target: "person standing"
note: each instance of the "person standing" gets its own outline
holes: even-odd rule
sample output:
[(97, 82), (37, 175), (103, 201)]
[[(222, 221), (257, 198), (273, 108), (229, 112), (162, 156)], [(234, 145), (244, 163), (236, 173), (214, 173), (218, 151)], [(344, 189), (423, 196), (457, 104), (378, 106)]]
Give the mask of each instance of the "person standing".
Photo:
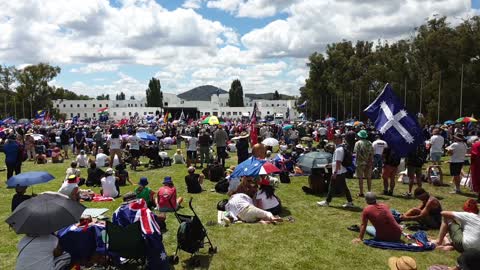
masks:
[(342, 137), (340, 134), (336, 134), (334, 138), (334, 142), (336, 146), (333, 156), (332, 163), (333, 172), (331, 178), (327, 196), (326, 200), (316, 203), (320, 206), (329, 206), (329, 205), (336, 190), (339, 188), (345, 191), (345, 194), (347, 199), (347, 203), (342, 206), (345, 207), (354, 207), (353, 200), (349, 189), (346, 183), (346, 174), (347, 170), (342, 164), (345, 156), (345, 152), (344, 147), (342, 144)]
[(243, 131), (239, 136), (239, 138), (235, 146), (236, 146), (237, 150), (237, 154), (238, 164), (239, 164), (247, 159), (248, 159), (249, 155), (248, 151), (249, 145), (248, 139), (249, 135), (247, 132)]
[(406, 159), (407, 170), (407, 174), (409, 179), (409, 183), (408, 192), (404, 195), (407, 197), (412, 197), (412, 191), (414, 183), (416, 182), (417, 186), (420, 187), (422, 186), (422, 168), (426, 160), (426, 151), (425, 144), (421, 143), (411, 152), (408, 155)]
[(439, 135), (439, 130), (440, 129), (437, 128), (433, 129), (432, 134), (433, 134), (430, 139), (430, 157), (433, 163), (433, 165), (441, 165), (441, 158), (443, 154), (443, 146), (445, 141), (443, 137)]
[(366, 130), (362, 130), (357, 133), (359, 140), (355, 143), (354, 150), (356, 154), (356, 174), (359, 180), (359, 188), (360, 192), (357, 196), (364, 197), (363, 180), (365, 177), (367, 180), (367, 185), (368, 191), (371, 191), (371, 176), (373, 160), (373, 156), (374, 150), (371, 142), (367, 140), (368, 134)]
[[(68, 152), (69, 144), (70, 144), (69, 140), (70, 138), (66, 130), (64, 129), (62, 129), (60, 136), (60, 142), (62, 150), (64, 151), (65, 159), (69, 159)], [(73, 153), (72, 154), (73, 156)]]
[(14, 171), (16, 175), (20, 173), (20, 166), (16, 166), (18, 165), (18, 160), (20, 153), (19, 154), (20, 149), (15, 136), (16, 135), (12, 134), (8, 136), (8, 138), (7, 143), (4, 145), (5, 161), (7, 168), (7, 181), (11, 176), (12, 178)]
[(376, 135), (376, 139), (372, 144), (374, 151), (374, 157), (373, 155), (374, 163), (374, 168), (382, 168), (383, 166), (382, 161), (383, 161), (382, 157), (384, 150), (384, 149), (388, 147), (388, 145), (385, 141), (381, 139), (379, 135)]
[(464, 141), (464, 138), (462, 134), (455, 134), (454, 137), (454, 141), (451, 145), (446, 148), (448, 154), (451, 156), (450, 161), (450, 174), (453, 178), (453, 181), (455, 185), (455, 190), (451, 192), (457, 194), (461, 193), (460, 186), (461, 177), (460, 177), (463, 165), (465, 161), (465, 157), (467, 152), (467, 147)]
[(74, 139), (75, 147), (77, 155), (81, 152), (80, 151), (84, 149), (85, 143), (85, 135), (81, 128), (78, 128), (76, 133), (75, 134)]
[(395, 185), (395, 178), (397, 171), (397, 169), (401, 161), (392, 148), (388, 147), (384, 149), (383, 154), (384, 161), (383, 162), (382, 179), (383, 177), (384, 190), (382, 194), (392, 196)]
[(201, 166), (199, 167), (203, 168), (204, 161), (207, 165), (210, 163), (209, 156), (210, 139), (211, 140), (209, 133), (206, 131), (202, 129), (200, 132), (199, 140), (198, 141), (200, 153), (200, 158)]
[(187, 167), (188, 169), (193, 162), (194, 166), (195, 167), (196, 167), (197, 157), (197, 153), (198, 139), (196, 136), (192, 136), (192, 137), (188, 139), (187, 150)]
[(131, 166), (133, 170), (136, 170), (136, 168), (139, 164), (140, 165), (139, 159), (141, 154), (140, 149), (140, 138), (136, 135), (134, 131), (131, 131), (130, 134), (129, 138), (128, 136), (128, 141), (130, 144), (130, 154), (132, 158)]
[(471, 164), (470, 168), (471, 172), (471, 180), (474, 193), (475, 191), (478, 195), (477, 201), (480, 202), (480, 138), (477, 137), (477, 138), (474, 142), (471, 149)]
[(228, 134), (223, 129), (222, 125), (218, 125), (218, 129), (214, 132), (214, 143), (216, 144), (217, 152), (217, 161), (222, 164), (223, 167), (225, 167), (226, 149), (227, 142), (228, 138)]

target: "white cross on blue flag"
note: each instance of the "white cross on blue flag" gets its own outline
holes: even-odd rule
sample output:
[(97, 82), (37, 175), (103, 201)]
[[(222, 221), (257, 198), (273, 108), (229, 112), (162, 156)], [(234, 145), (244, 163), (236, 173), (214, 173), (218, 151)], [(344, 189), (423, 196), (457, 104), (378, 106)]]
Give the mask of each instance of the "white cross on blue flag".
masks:
[(390, 84), (386, 84), (384, 89), (378, 97), (364, 111), (373, 123), (382, 136), (382, 137), (394, 151), (398, 155), (401, 157), (405, 157), (421, 143), (423, 143), (423, 137), (422, 130), (413, 114), (408, 114), (402, 103), (394, 93)]

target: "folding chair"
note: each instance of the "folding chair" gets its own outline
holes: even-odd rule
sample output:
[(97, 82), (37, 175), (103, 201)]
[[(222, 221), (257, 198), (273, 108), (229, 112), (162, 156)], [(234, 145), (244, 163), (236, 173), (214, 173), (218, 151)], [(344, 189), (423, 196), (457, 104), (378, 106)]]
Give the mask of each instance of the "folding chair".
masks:
[(146, 251), (145, 240), (142, 234), (140, 222), (136, 222), (125, 227), (122, 227), (106, 220), (106, 254), (113, 254), (128, 260), (119, 264), (111, 261), (112, 260), (106, 260), (108, 264), (109, 268), (118, 269), (118, 268), (122, 269), (125, 264), (131, 265), (131, 264), (139, 266), (143, 268), (145, 266), (146, 258)]

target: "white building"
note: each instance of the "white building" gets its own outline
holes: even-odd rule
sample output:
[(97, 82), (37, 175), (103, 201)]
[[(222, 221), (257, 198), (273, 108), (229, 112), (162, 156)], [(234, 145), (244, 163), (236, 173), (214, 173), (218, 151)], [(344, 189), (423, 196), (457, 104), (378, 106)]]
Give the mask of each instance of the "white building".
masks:
[[(163, 93), (164, 111), (173, 110), (180, 110), (184, 108), (196, 109), (198, 118), (205, 115), (214, 115), (228, 118), (235, 119), (250, 115), (253, 109), (254, 103), (257, 103), (259, 113), (257, 115), (263, 118), (268, 115), (281, 115), (285, 116), (288, 109), (290, 119), (294, 119), (298, 117), (298, 113), (295, 108), (295, 100), (253, 100), (244, 96), (244, 107), (227, 107), (228, 98), (228, 94), (212, 95), (210, 101), (190, 101), (181, 99), (174, 94), (168, 93)], [(69, 119), (77, 115), (80, 119), (91, 118), (98, 118), (100, 109), (108, 108), (109, 116), (116, 120), (133, 117), (136, 113), (140, 116), (145, 116), (150, 114), (154, 114), (158, 111), (162, 112), (162, 108), (146, 107), (146, 99), (136, 100), (124, 100), (120, 101), (112, 100), (54, 100), (52, 105), (56, 108)]]

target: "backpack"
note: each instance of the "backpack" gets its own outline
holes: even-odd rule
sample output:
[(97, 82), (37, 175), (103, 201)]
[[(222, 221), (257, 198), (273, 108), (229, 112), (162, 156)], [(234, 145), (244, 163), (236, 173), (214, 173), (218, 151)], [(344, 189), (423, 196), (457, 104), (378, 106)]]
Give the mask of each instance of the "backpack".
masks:
[(227, 179), (224, 178), (219, 181), (219, 182), (215, 184), (215, 191), (219, 193), (227, 193), (228, 191), (229, 184)]
[(224, 169), (222, 165), (215, 165), (211, 167), (209, 173), (210, 181), (217, 182), (221, 180), (224, 176)]
[(280, 178), (280, 182), (283, 183), (288, 183), (292, 182), (290, 180), (289, 173), (287, 172), (282, 172), (279, 174)]
[(353, 164), (353, 156), (351, 152), (344, 146), (340, 146), (343, 148), (344, 152), (344, 156), (341, 165), (346, 168), (352, 166)]

